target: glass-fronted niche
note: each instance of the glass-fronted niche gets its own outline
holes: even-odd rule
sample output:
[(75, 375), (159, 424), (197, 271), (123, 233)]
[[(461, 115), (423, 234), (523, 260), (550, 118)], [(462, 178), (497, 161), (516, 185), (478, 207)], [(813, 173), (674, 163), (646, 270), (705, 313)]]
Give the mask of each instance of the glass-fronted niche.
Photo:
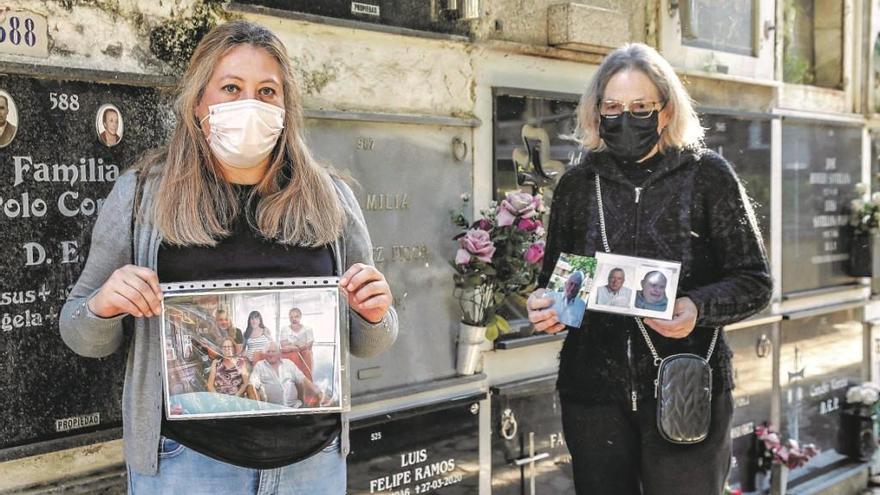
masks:
[(871, 165), (870, 169), (871, 173), (870, 187), (872, 192), (880, 191), (880, 128), (876, 128), (870, 130), (871, 150)]
[(549, 197), (556, 182), (568, 167), (574, 165), (578, 158), (578, 143), (571, 138), (576, 126), (576, 112), (579, 96), (575, 94), (556, 94), (504, 88), (496, 88), (494, 92), (494, 117), (493, 121), (494, 149), (494, 166), (493, 177), (494, 199), (501, 200), (507, 191), (520, 190), (535, 192), (541, 188)]
[(771, 192), (771, 117), (767, 115), (739, 115), (727, 113), (714, 113), (708, 110), (700, 113), (700, 120), (706, 131), (704, 143), (706, 147), (715, 151), (724, 157), (731, 163), (745, 188), (753, 207), (767, 252), (771, 252), (770, 218)]
[[(571, 137), (576, 127), (576, 112), (579, 96), (575, 94), (558, 94), (497, 87), (494, 91), (493, 148), (493, 199), (502, 200), (507, 192), (519, 190), (531, 193), (542, 192), (545, 204), (549, 206), (552, 202), (553, 189), (564, 172), (580, 160), (579, 144)], [(523, 322), (522, 328), (526, 333), (530, 330), (523, 301), (508, 301), (500, 313), (510, 321), (519, 320)]]
[(734, 412), (730, 435), (732, 442), (732, 462), (729, 480), (731, 486), (747, 492), (757, 491), (757, 453), (755, 447), (755, 427), (770, 421), (771, 405), (773, 398), (773, 336), (776, 323), (767, 324), (727, 331), (724, 336), (734, 353), (733, 368), (735, 387), (733, 391), (734, 405)]
[(862, 158), (862, 130), (860, 126), (800, 119), (784, 118), (782, 130), (782, 241), (785, 248), (782, 253), (782, 290), (785, 295), (855, 283), (855, 279), (847, 274), (849, 258), (849, 237), (847, 204), (855, 197), (854, 188), (861, 176)]
[(783, 80), (788, 83), (812, 85), (830, 88), (841, 89), (844, 81), (844, 35), (846, 0), (785, 0), (782, 26), (783, 44)]
[(795, 479), (805, 474), (810, 467), (832, 462), (841, 455), (834, 451), (838, 445), (838, 434), (840, 427), (840, 409), (844, 406), (847, 387), (861, 382), (863, 375), (863, 309), (857, 308), (801, 318), (794, 317), (782, 322), (779, 358), (780, 406), (781, 415), (780, 434), (785, 438), (793, 438), (802, 444), (815, 443), (822, 451), (820, 458), (813, 461), (804, 468), (791, 473), (790, 479)]
[(660, 48), (665, 57), (675, 66), (683, 69), (710, 72), (770, 80), (774, 78), (774, 38), (773, 33), (775, 6), (775, 0), (741, 0), (722, 2), (710, 0), (693, 0), (681, 1), (665, 0), (661, 12)]

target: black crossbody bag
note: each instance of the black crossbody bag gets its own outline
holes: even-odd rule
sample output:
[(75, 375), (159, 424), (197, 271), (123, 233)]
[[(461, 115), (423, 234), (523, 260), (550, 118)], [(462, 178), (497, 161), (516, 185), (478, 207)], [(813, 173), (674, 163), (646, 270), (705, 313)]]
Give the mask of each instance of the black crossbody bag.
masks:
[[(640, 317), (634, 317), (654, 360), (654, 364), (658, 369), (654, 383), (657, 402), (656, 421), (659, 434), (667, 441), (677, 444), (693, 444), (701, 442), (708, 436), (711, 420), (712, 380), (712, 370), (708, 362), (714, 350), (720, 330), (716, 328), (705, 358), (691, 353), (679, 353), (661, 359)], [(595, 183), (602, 240), (605, 251), (611, 253), (607, 237), (600, 177), (596, 173)]]

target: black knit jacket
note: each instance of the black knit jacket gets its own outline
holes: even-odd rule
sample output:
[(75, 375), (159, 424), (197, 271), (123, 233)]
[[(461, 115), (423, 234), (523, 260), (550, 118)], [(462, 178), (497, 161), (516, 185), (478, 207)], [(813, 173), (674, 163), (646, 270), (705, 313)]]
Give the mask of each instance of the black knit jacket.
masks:
[[(667, 339), (646, 326), (660, 357), (685, 352), (706, 356), (714, 328), (733, 323), (761, 311), (770, 301), (772, 285), (768, 262), (752, 208), (732, 167), (719, 155), (710, 151), (675, 150), (667, 152), (638, 192), (607, 152), (593, 152), (561, 178), (553, 195), (544, 262), (539, 284), (546, 287), (560, 252), (591, 256), (603, 250), (594, 177), (600, 175), (609, 244), (611, 253), (682, 262), (677, 297), (690, 297), (698, 308), (697, 327), (686, 339)], [(606, 404), (612, 401), (632, 402), (633, 389), (640, 399), (653, 400), (656, 370), (649, 350), (632, 317), (588, 311), (581, 328), (570, 328), (561, 352), (558, 386), (562, 398), (588, 404)], [(730, 350), (721, 333), (710, 363), (713, 370), (713, 392), (719, 393), (733, 388)]]

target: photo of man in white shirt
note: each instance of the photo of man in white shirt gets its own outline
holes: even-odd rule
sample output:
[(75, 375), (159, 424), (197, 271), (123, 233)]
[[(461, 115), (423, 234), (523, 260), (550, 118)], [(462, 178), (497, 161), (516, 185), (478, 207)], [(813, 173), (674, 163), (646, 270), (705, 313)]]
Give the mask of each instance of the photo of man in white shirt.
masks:
[(624, 286), (626, 278), (624, 268), (616, 267), (609, 272), (607, 285), (599, 287), (596, 300), (596, 304), (601, 305), (621, 307), (628, 307), (632, 292), (630, 288)]

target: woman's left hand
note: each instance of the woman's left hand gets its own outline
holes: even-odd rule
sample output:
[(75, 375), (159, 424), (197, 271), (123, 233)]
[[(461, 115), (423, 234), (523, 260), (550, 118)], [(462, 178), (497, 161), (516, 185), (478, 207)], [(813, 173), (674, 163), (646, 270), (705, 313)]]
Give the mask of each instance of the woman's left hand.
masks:
[(665, 337), (679, 339), (686, 337), (692, 332), (695, 326), (698, 313), (698, 309), (691, 299), (687, 297), (682, 297), (675, 301), (672, 320), (663, 320), (651, 318), (643, 318), (644, 323)]
[(356, 263), (350, 267), (340, 280), (340, 285), (346, 292), (349, 306), (366, 320), (372, 323), (380, 322), (392, 304), (392, 297), (390, 288), (383, 274), (372, 266), (360, 263)]

